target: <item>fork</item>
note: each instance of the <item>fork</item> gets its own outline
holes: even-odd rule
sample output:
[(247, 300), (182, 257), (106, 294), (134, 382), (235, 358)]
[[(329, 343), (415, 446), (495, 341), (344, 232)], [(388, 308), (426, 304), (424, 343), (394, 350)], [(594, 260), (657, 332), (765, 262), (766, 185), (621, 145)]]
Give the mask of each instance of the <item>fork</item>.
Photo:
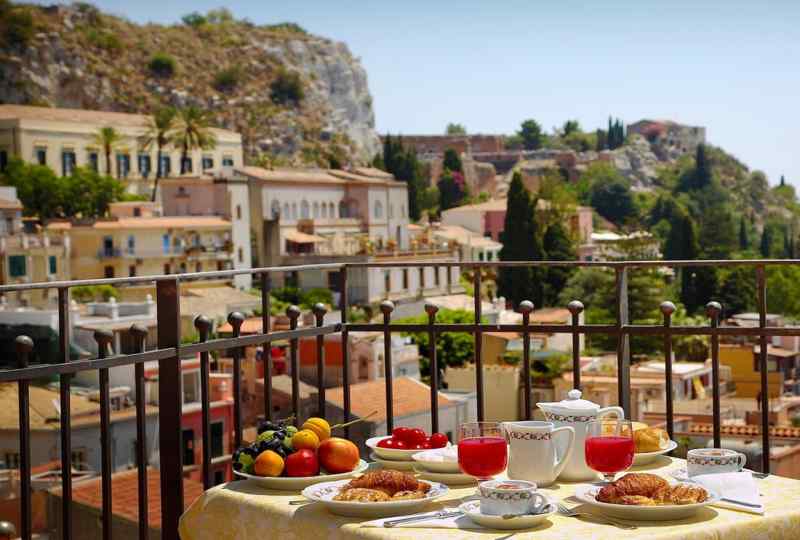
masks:
[(576, 518), (581, 516), (605, 522), (605, 523), (610, 524), (622, 529), (631, 530), (637, 529), (637, 526), (618, 521), (608, 517), (587, 512), (579, 512), (567, 507), (561, 503), (557, 503), (557, 506), (560, 513), (568, 517), (574, 517)]

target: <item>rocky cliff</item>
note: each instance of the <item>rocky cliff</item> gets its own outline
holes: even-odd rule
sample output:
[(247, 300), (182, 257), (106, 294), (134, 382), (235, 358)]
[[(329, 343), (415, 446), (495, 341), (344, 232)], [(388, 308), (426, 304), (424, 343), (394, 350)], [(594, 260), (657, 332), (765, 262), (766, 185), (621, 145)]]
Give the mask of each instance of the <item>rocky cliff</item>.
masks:
[[(262, 26), (234, 19), (224, 9), (180, 25), (139, 25), (101, 12), (87, 3), (70, 6), (23, 6), (16, 8), (30, 13), (33, 24), (28, 36), (18, 31), (22, 39), (0, 41), (0, 102), (148, 113), (163, 105), (185, 106), (194, 105), (209, 111), (217, 125), (243, 133), (247, 161), (251, 163), (314, 163), (327, 166), (331, 159), (361, 161), (370, 159), (379, 149), (366, 72), (345, 44), (309, 34), (293, 24)], [(275, 94), (275, 85), (282, 77), (290, 81), (299, 76), (300, 99), (282, 99)]]

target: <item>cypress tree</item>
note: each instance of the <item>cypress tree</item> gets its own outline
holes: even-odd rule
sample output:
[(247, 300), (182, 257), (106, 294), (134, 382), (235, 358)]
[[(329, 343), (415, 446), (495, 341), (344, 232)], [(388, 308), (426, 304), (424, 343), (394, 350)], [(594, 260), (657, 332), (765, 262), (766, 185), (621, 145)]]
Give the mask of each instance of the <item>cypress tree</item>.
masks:
[[(569, 261), (578, 259), (573, 243), (568, 236), (563, 226), (559, 221), (548, 227), (543, 238), (543, 246), (546, 260), (553, 261)], [(544, 300), (546, 305), (556, 305), (560, 294), (575, 269), (572, 267), (547, 267), (545, 271), (545, 279)]]
[[(502, 248), (499, 254), (501, 261), (526, 261), (543, 260), (543, 250), (534, 215), (535, 201), (532, 202), (528, 190), (524, 187), (520, 173), (515, 171), (509, 187), (504, 229), (501, 235)], [(532, 300), (537, 307), (543, 305), (543, 290), (542, 283), (543, 273), (540, 268), (518, 267), (507, 267), (499, 269), (498, 282), (498, 293), (517, 306), (522, 300)]]
[(452, 172), (463, 172), (463, 166), (460, 158), (458, 154), (454, 149), (449, 148), (444, 152), (443, 165), (444, 169), (450, 170)]
[(744, 216), (741, 216), (740, 220), (739, 235), (739, 244), (740, 250), (745, 251), (749, 249), (749, 238), (747, 230), (747, 227)]
[(711, 185), (713, 175), (712, 166), (706, 155), (705, 144), (699, 144), (696, 149), (695, 164), (695, 168), (693, 176), (693, 189), (702, 189), (710, 185)]
[(773, 236), (772, 227), (765, 225), (762, 233), (760, 247), (760, 252), (763, 258), (769, 258), (772, 252), (773, 242), (774, 241)]
[(780, 185), (781, 187), (785, 186), (785, 179), (784, 175), (781, 175), (780, 181)]

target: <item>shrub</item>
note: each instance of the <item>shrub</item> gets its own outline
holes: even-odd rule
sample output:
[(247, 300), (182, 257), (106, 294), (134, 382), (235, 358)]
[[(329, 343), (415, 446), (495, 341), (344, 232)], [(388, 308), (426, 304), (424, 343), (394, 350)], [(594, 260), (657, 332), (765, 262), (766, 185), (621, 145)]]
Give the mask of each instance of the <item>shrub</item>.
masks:
[(102, 30), (98, 30), (95, 28), (86, 28), (85, 35), (87, 40), (92, 46), (112, 52), (118, 51), (122, 49), (122, 44), (118, 36), (108, 31)]
[(276, 78), (270, 85), (272, 101), (278, 104), (286, 105), (289, 104), (296, 105), (300, 103), (304, 97), (304, 92), (299, 74), (297, 72), (281, 69), (278, 73)]
[(272, 25), (267, 25), (265, 29), (278, 32), (302, 34), (304, 35), (308, 32), (302, 27), (296, 23), (290, 22), (285, 22)]
[(300, 301), (301, 307), (309, 309), (319, 302), (327, 305), (333, 305), (333, 295), (330, 289), (322, 288), (314, 288), (302, 293)]
[(243, 73), (239, 65), (235, 65), (221, 71), (216, 74), (212, 85), (217, 91), (224, 92), (231, 92), (238, 86), (241, 81)]
[(107, 302), (112, 298), (119, 299), (120, 295), (116, 288), (111, 285), (90, 285), (88, 286), (77, 286), (72, 288), (71, 292), (74, 299), (79, 302), (84, 303), (96, 301), (100, 299)]
[(176, 71), (176, 62), (173, 57), (165, 53), (155, 53), (148, 64), (149, 70), (156, 76), (167, 78), (172, 77)]
[(207, 17), (196, 11), (186, 15), (182, 17), (182, 21), (185, 25), (190, 27), (197, 28), (202, 26), (208, 23)]
[(29, 8), (15, 6), (4, 0), (0, 4), (0, 41), (7, 45), (24, 47), (29, 43), (35, 32), (35, 27), (33, 17)]

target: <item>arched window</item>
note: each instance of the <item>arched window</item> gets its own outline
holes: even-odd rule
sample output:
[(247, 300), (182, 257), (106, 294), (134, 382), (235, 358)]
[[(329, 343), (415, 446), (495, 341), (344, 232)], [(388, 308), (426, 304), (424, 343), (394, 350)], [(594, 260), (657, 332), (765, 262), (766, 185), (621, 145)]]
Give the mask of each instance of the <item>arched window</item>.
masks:
[(328, 206), (326, 203), (322, 203), (321, 208), (321, 216), (323, 219), (327, 219), (328, 215)]
[(377, 219), (381, 219), (383, 216), (383, 206), (381, 202), (380, 201), (376, 201), (374, 207), (374, 217)]
[(339, 216), (340, 218), (344, 218), (348, 217), (347, 206), (347, 204), (343, 201), (342, 200), (339, 204)]
[(333, 202), (331, 202), (328, 204), (329, 210), (329, 215), (331, 219), (335, 218), (335, 206)]
[(310, 206), (308, 202), (304, 200), (303, 200), (300, 205), (301, 219), (309, 219), (310, 215)]
[(314, 202), (313, 205), (313, 219), (314, 217), (316, 219), (320, 217), (320, 213), (319, 204), (318, 202)]
[(282, 215), (284, 219), (288, 219), (291, 217), (290, 214), (289, 204), (285, 202), (283, 205), (283, 210)]
[(280, 215), (280, 205), (279, 201), (274, 199), (271, 204), (271, 215), (272, 219), (279, 219)]
[(297, 219), (297, 205), (296, 203), (292, 203), (291, 208), (291, 215), (292, 219)]

